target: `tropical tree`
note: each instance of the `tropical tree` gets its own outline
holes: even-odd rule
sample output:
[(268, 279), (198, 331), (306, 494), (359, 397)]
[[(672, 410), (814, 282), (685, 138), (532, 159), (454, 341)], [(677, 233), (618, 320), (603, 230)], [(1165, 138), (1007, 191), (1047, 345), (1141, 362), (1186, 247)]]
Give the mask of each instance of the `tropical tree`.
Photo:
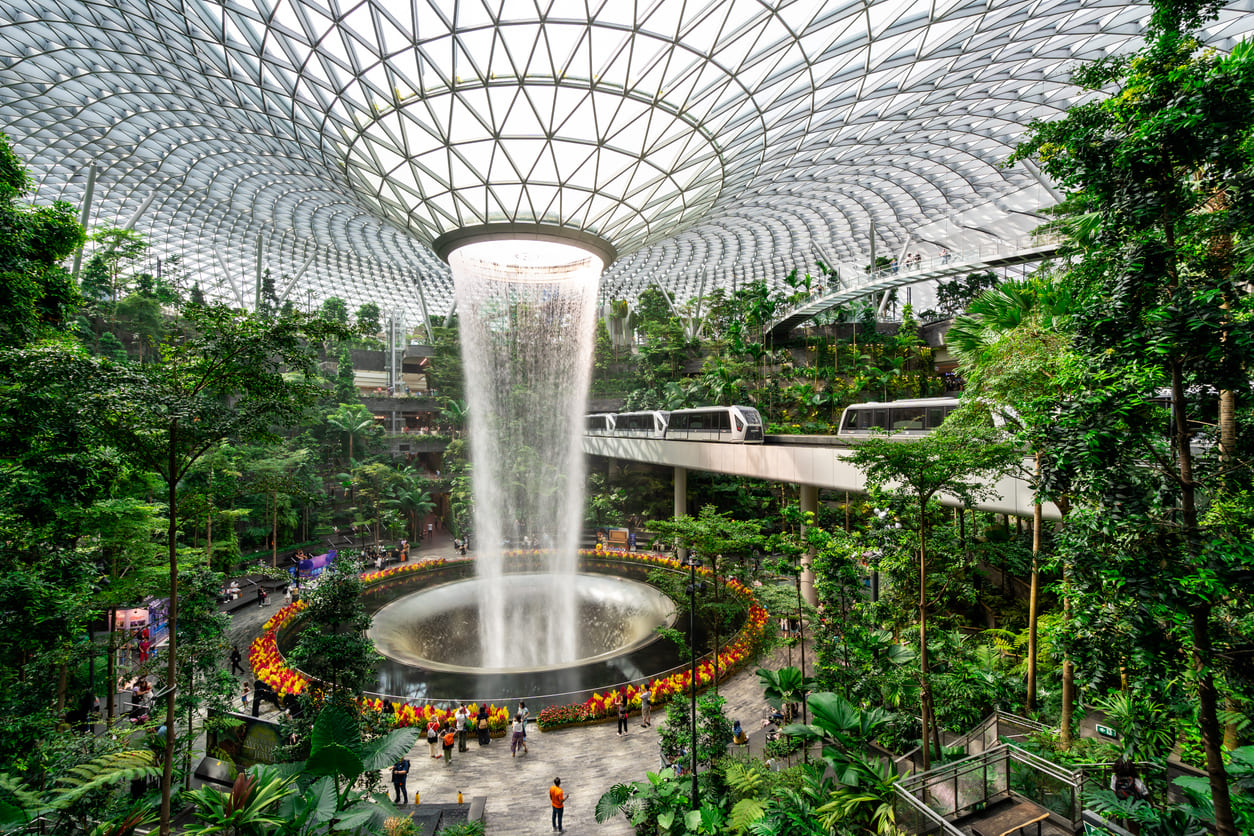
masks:
[(815, 813), (825, 826), (830, 828), (839, 823), (865, 828), (865, 832), (888, 835), (897, 833), (893, 803), (894, 793), (893, 786), (898, 777), (891, 763), (867, 759), (866, 744), (873, 740), (887, 720), (887, 714), (877, 709), (860, 709), (838, 694), (823, 692), (810, 696), (812, 723), (786, 725), (780, 732), (786, 736), (821, 744), (821, 757), (840, 787)]
[[(1067, 395), (1059, 389), (1058, 377), (1071, 343), (1067, 329), (1078, 304), (1070, 288), (1049, 272), (1024, 281), (1007, 283), (986, 291), (970, 303), (966, 314), (957, 318), (945, 337), (947, 344), (958, 358), (960, 371), (967, 383), (964, 397), (991, 402), (997, 412), (1008, 419), (1029, 444), (1040, 441), (1043, 429), (1051, 424), (1058, 404)], [(1047, 499), (1040, 483), (1041, 457), (1039, 449), (1034, 450), (1034, 506), (1027, 665), (1027, 709), (1035, 711), (1037, 686), (1039, 582), (1043, 526), (1041, 503)], [(1074, 673), (1070, 657), (1064, 659), (1062, 733), (1064, 746), (1069, 746), (1074, 698)], [(1056, 499), (1064, 510), (1069, 506), (1064, 496)]]
[(928, 537), (930, 528), (928, 506), (944, 494), (968, 507), (991, 492), (996, 479), (1022, 456), (1016, 448), (1002, 440), (996, 432), (980, 428), (964, 429), (943, 425), (939, 430), (905, 444), (886, 437), (873, 437), (859, 443), (847, 460), (865, 473), (867, 484), (899, 496), (912, 508), (916, 520), (919, 579), (918, 605), (920, 681), (922, 706), (924, 771), (930, 768), (929, 728), (935, 741), (937, 756), (941, 754), (940, 736), (932, 703), (927, 642), (928, 595), (927, 590)]
[(0, 345), (11, 346), (23, 344), (65, 322), (79, 302), (79, 295), (69, 274), (62, 265), (84, 242), (85, 234), (78, 221), (75, 207), (64, 201), (49, 206), (31, 205), (26, 199), (34, 190), (33, 182), (21, 161), (13, 151), (6, 135), (0, 134), (0, 230), (23, 230), (23, 234), (0, 235), (0, 284), (6, 291), (0, 294)]
[[(294, 420), (319, 396), (311, 339), (327, 332), (319, 322), (300, 317), (263, 317), (215, 305), (183, 309), (188, 331), (169, 336), (162, 348), (163, 363), (114, 366), (89, 358), (62, 355), (55, 358), (62, 371), (70, 367), (83, 383), (82, 406), (119, 449), (159, 477), (164, 486), (169, 521), (166, 538), (169, 570), (168, 639), (166, 682), (172, 684), (178, 679), (178, 574), (179, 485), (195, 463), (215, 446), (229, 440), (272, 439), (275, 427)], [(166, 734), (162, 779), (161, 836), (170, 833), (173, 765), (176, 734)], [(175, 729), (175, 688), (167, 688), (165, 725)]]
[[(761, 522), (749, 520), (734, 520), (727, 514), (720, 514), (713, 505), (703, 506), (697, 517), (684, 516), (669, 520), (653, 520), (647, 528), (660, 539), (707, 561), (715, 580), (708, 598), (701, 599), (696, 613), (711, 631), (713, 640), (715, 693), (718, 679), (718, 657), (721, 650), (721, 638), (726, 635), (731, 624), (742, 615), (744, 608), (739, 600), (726, 598), (719, 580), (721, 570), (725, 575), (725, 561), (735, 558), (745, 558), (762, 545)], [(682, 613), (689, 607), (689, 595), (668, 583), (663, 586)]]
[(357, 329), (360, 333), (370, 335), (376, 334), (381, 330), (380, 315), (380, 308), (376, 303), (368, 302), (361, 305), (356, 312), (356, 321)]
[(414, 746), (421, 731), (414, 727), (397, 729), (369, 740), (363, 739), (360, 719), (338, 699), (324, 705), (318, 713), (309, 738), (309, 755), (304, 762), (283, 765), (283, 769), (298, 776), (297, 791), (284, 796), (278, 808), (279, 818), (288, 823), (289, 832), (302, 836), (326, 833), (378, 832), (386, 819), (400, 815), (387, 793), (364, 790), (363, 776), (383, 769), (394, 763)]
[(436, 506), (426, 485), (426, 480), (416, 473), (402, 471), (392, 489), (392, 497), (387, 503), (404, 514), (409, 524), (410, 542), (417, 543), (420, 539), (420, 526), (422, 519), (435, 510)]
[(308, 625), (300, 634), (289, 656), (297, 667), (324, 684), (333, 693), (360, 694), (371, 679), (378, 655), (366, 633), (371, 620), (362, 603), (363, 584), (358, 574), (360, 566), (355, 554), (343, 550), (337, 556), (334, 564), (325, 571), (317, 588), (306, 597), (305, 621)]
[(376, 430), (376, 424), (373, 413), (361, 403), (350, 404), (340, 403), (335, 411), (326, 416), (327, 423), (334, 428), (344, 433), (347, 441), (347, 461), (351, 468), (353, 460), (353, 444), (355, 438), (369, 438)]
[[(1192, 447), (1189, 412), (1199, 387), (1235, 393), (1248, 387), (1248, 362), (1253, 352), (1251, 328), (1241, 324), (1252, 303), (1243, 281), (1250, 265), (1238, 259), (1233, 241), (1249, 234), (1253, 223), (1248, 196), (1254, 126), (1254, 46), (1241, 42), (1228, 53), (1205, 49), (1197, 33), (1219, 14), (1220, 4), (1203, 0), (1156, 0), (1143, 49), (1135, 57), (1112, 59), (1081, 68), (1074, 80), (1097, 94), (1055, 121), (1034, 124), (1013, 160), (1033, 158), (1066, 195), (1058, 228), (1067, 237), (1076, 262), (1071, 274), (1090, 302), (1077, 320), (1078, 346), (1090, 360), (1090, 376), (1125, 381), (1124, 391), (1143, 397), (1162, 387), (1170, 391), (1170, 443), (1165, 455), (1144, 454), (1154, 447), (1155, 426), (1131, 424), (1106, 437), (1113, 453), (1134, 450), (1169, 488), (1146, 504), (1111, 504), (1112, 492), (1100, 497), (1113, 521), (1144, 534), (1146, 565), (1168, 567), (1169, 575), (1160, 574), (1145, 605), (1157, 611), (1161, 623), (1187, 625), (1201, 728), (1218, 834), (1234, 836), (1236, 831), (1223, 756), (1213, 632), (1216, 608), (1254, 561), (1247, 548), (1233, 551), (1222, 529), (1202, 525), (1198, 496), (1230, 489), (1248, 467), (1208, 481)], [(1109, 425), (1114, 391), (1104, 401), (1092, 397), (1084, 422), (1063, 414), (1056, 424), (1060, 434), (1073, 429), (1095, 450), (1093, 426)], [(1070, 479), (1093, 460), (1075, 456), (1081, 445), (1060, 438), (1058, 460), (1044, 464)], [(1234, 432), (1221, 440), (1221, 452), (1236, 442)], [(1233, 397), (1220, 398), (1221, 409), (1232, 409)], [(1108, 466), (1092, 477), (1117, 475)], [(1168, 513), (1153, 513), (1154, 502)]]
[(450, 426), (455, 433), (460, 433), (466, 426), (468, 419), (468, 403), (464, 400), (450, 399), (444, 403), (440, 413), (441, 418)]

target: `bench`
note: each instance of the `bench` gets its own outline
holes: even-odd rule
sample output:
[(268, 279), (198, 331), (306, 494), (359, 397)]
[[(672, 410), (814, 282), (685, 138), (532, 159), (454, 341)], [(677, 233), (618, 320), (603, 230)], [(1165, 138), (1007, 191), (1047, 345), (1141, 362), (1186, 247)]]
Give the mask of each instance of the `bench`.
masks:
[(1041, 823), (1048, 819), (1049, 811), (1029, 801), (1020, 801), (971, 827), (974, 836), (1012, 836), (1023, 833), (1024, 829), (1033, 824), (1037, 825), (1036, 830), (1037, 836), (1041, 835)]

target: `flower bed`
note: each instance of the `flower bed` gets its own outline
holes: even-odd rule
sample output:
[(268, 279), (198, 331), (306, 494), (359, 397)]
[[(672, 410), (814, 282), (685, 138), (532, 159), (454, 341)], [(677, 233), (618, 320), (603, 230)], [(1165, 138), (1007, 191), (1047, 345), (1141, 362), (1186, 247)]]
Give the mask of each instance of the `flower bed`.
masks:
[[(300, 695), (310, 687), (311, 679), (290, 667), (278, 649), (277, 636), (280, 630), (289, 626), (305, 608), (305, 602), (299, 601), (282, 608), (265, 623), (262, 634), (251, 645), (248, 658), (255, 678), (271, 687), (279, 696)], [(583, 703), (546, 707), (537, 717), (537, 726), (542, 731), (609, 718), (619, 692), (623, 694), (630, 710), (640, 710), (640, 687), (628, 685), (624, 689), (595, 693)], [(765, 610), (754, 601), (750, 590), (735, 580), (723, 580), (728, 590), (749, 602), (749, 614), (743, 627), (718, 654), (719, 679), (724, 679), (752, 657), (763, 637), (768, 616)], [(369, 587), (403, 575), (468, 562), (470, 558), (450, 560), (440, 559), (398, 565), (361, 574), (362, 581)], [(685, 571), (685, 567), (669, 557), (652, 553), (635, 553), (599, 549), (579, 551), (581, 557), (614, 559)], [(455, 712), (427, 704), (420, 706), (404, 704), (394, 708), (397, 726), (424, 725), (434, 717), (444, 725)], [(687, 694), (691, 686), (691, 670), (651, 681), (652, 703), (659, 706), (676, 694)], [(698, 691), (714, 682), (714, 661), (712, 655), (700, 661), (696, 673)], [(501, 733), (508, 724), (509, 710), (492, 704), (489, 708), (489, 729)], [(507, 551), (504, 556), (522, 561), (541, 555), (541, 550)], [(383, 711), (383, 700), (364, 698), (360, 702), (365, 710)], [(698, 572), (712, 579), (711, 571), (701, 567)], [(477, 713), (472, 713), (473, 723), (477, 725)]]
[[(688, 694), (692, 685), (692, 670), (686, 670), (639, 686), (627, 685), (622, 689), (595, 693), (582, 703), (548, 707), (542, 710), (537, 719), (538, 728), (542, 731), (616, 718), (615, 701), (621, 692), (630, 712), (640, 708), (640, 694), (645, 684), (650, 684), (652, 706), (665, 704), (672, 696)], [(749, 614), (743, 627), (731, 642), (721, 648), (718, 658), (718, 673), (720, 681), (728, 677), (753, 656), (765, 634), (768, 617), (767, 611), (754, 601), (748, 588), (736, 581), (725, 580), (728, 590), (750, 602)], [(641, 555), (611, 552), (607, 555), (654, 564), (681, 571), (685, 568), (678, 562), (665, 557), (648, 554)], [(696, 669), (697, 689), (701, 690), (714, 683), (714, 659), (712, 654), (700, 662)], [(712, 578), (712, 573), (707, 569), (697, 569), (700, 573)], [(602, 556), (605, 552), (582, 552)]]

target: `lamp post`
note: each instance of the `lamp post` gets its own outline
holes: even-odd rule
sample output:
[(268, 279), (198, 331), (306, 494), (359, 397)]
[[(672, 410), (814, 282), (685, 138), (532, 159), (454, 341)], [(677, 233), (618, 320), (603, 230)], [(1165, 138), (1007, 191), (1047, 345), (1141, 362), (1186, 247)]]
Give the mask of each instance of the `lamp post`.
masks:
[(691, 809), (695, 810), (699, 808), (699, 794), (697, 772), (697, 690), (695, 618), (696, 596), (697, 591), (704, 588), (704, 584), (698, 585), (695, 578), (695, 569), (702, 563), (695, 553), (690, 552), (685, 561), (690, 571), (690, 580), (688, 590), (690, 598), (689, 622), (691, 713), (691, 722), (690, 761), (692, 785), (691, 792)]

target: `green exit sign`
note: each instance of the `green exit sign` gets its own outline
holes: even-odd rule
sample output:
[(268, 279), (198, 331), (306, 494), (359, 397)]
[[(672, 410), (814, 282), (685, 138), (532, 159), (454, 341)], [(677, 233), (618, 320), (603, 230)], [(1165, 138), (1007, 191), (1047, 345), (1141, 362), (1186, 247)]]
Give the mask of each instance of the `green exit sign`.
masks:
[(1099, 735), (1114, 740), (1118, 740), (1120, 736), (1116, 729), (1100, 724), (1096, 724), (1096, 730)]

